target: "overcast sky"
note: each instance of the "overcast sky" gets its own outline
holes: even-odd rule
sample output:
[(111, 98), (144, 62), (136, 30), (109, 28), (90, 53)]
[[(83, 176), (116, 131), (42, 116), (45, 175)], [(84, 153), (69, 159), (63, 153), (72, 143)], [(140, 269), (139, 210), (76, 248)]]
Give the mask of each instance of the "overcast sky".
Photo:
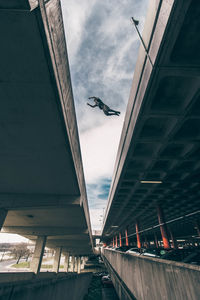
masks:
[[(61, 0), (62, 5), (64, 22), (72, 82), (76, 111), (77, 115), (80, 139), (84, 170), (85, 175), (92, 227), (94, 229), (100, 228), (103, 211), (106, 205), (114, 166), (128, 99), (132, 81), (140, 43), (130, 19), (133, 16), (140, 21), (139, 27), (141, 31), (143, 27), (148, 4), (148, 0), (107, 0), (103, 1), (97, 0)], [(116, 110), (121, 111), (120, 117), (116, 116), (107, 117), (97, 108), (93, 109), (86, 105), (89, 96), (96, 96), (102, 99), (107, 105)]]
[[(125, 112), (129, 95), (140, 43), (130, 19), (133, 16), (140, 20), (139, 29), (142, 30), (149, 0), (61, 0), (69, 60), (75, 104), (78, 123), (83, 162), (92, 227), (94, 229), (101, 229), (103, 210), (106, 206), (115, 160), (124, 119)], [(97, 108), (93, 109), (86, 105), (89, 96), (96, 96), (100, 98), (110, 107), (121, 112), (120, 116), (107, 117)], [(13, 235), (1, 234), (1, 242), (14, 242), (24, 240)]]

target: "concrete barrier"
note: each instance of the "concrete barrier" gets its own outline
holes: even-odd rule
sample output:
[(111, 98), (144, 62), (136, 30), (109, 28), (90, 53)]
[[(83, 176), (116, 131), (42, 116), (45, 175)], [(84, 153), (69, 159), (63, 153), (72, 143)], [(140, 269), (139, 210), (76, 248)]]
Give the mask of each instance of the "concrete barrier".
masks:
[(0, 299), (3, 300), (45, 300), (79, 300), (83, 299), (86, 294), (92, 277), (92, 273), (75, 274), (71, 273), (60, 273), (46, 272), (36, 275), (33, 273), (4, 273), (0, 273)]
[[(108, 268), (110, 268), (114, 281), (115, 286), (115, 276), (112, 269), (116, 272), (118, 277), (122, 280), (126, 287), (132, 294), (134, 300), (134, 296), (138, 300), (200, 300), (200, 266), (190, 265), (188, 264), (165, 260), (122, 253), (122, 252), (112, 250), (104, 249), (102, 255)], [(130, 299), (129, 297), (121, 297), (119, 285), (116, 289), (121, 300)]]

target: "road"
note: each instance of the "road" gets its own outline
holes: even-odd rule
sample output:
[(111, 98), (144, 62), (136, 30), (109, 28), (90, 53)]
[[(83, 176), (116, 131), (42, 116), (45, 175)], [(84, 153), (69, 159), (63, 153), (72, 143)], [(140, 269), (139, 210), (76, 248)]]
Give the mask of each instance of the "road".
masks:
[(8, 267), (16, 263), (17, 260), (15, 259), (13, 260), (9, 260), (0, 262), (0, 272), (27, 272), (30, 270), (26, 269), (10, 268)]
[(119, 299), (114, 288), (115, 287), (103, 288), (102, 286), (102, 300), (117, 300)]
[(7, 268), (11, 265), (16, 263), (16, 259), (14, 260), (9, 260), (0, 262), (0, 272), (13, 272), (13, 269), (11, 269)]

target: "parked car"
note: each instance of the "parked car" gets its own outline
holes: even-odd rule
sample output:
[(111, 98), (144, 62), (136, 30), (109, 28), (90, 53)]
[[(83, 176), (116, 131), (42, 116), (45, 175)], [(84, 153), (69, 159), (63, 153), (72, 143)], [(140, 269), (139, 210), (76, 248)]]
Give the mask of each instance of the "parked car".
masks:
[(200, 252), (199, 248), (184, 248), (182, 249), (173, 249), (164, 255), (162, 258), (169, 260), (171, 260), (179, 262), (191, 263), (195, 263), (196, 260), (197, 265), (199, 260), (200, 262)]
[(142, 256), (146, 256), (150, 257), (161, 258), (165, 256), (163, 255), (165, 255), (171, 251), (172, 251), (171, 249), (167, 250), (169, 249), (157, 248), (150, 248), (148, 249), (144, 249), (144, 250), (141, 254)]
[(108, 276), (108, 273), (104, 271), (102, 272), (97, 272), (93, 273), (94, 278), (95, 277), (99, 277)]
[(139, 255), (143, 252), (143, 249), (141, 249), (134, 247), (136, 248), (131, 248), (126, 251), (126, 253), (130, 254), (134, 254)]
[(131, 248), (130, 246), (123, 246), (115, 248), (116, 252), (117, 251), (125, 252)]
[(110, 275), (105, 275), (107, 276), (103, 276), (101, 279), (101, 282), (103, 287), (112, 287), (113, 285)]

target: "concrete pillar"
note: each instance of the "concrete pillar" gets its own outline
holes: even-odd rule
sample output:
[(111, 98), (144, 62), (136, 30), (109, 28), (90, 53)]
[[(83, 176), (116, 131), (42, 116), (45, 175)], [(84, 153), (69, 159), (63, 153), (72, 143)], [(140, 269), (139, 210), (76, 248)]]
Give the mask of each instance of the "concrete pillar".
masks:
[(168, 237), (166, 224), (165, 223), (164, 214), (162, 208), (159, 206), (157, 206), (158, 222), (159, 220), (160, 229), (163, 242), (163, 245), (165, 249), (169, 249), (170, 247), (169, 237)]
[(80, 274), (81, 272), (81, 259), (80, 255), (77, 259), (77, 273)]
[(114, 238), (113, 236), (113, 247), (115, 247), (115, 243)]
[(145, 236), (145, 245), (147, 249), (150, 247), (149, 242), (146, 235)]
[(198, 236), (200, 237), (200, 226), (198, 221), (195, 222), (195, 227), (197, 231)]
[(84, 269), (85, 264), (87, 260), (87, 258), (86, 257), (82, 257), (82, 269)]
[(40, 269), (44, 252), (46, 241), (46, 236), (39, 236), (37, 239), (35, 247), (34, 253), (30, 266), (31, 271), (37, 274), (40, 272)]
[(0, 211), (0, 231), (1, 229), (2, 228), (6, 217), (8, 212), (6, 209), (1, 208)]
[(71, 261), (71, 272), (75, 272), (74, 271), (75, 257), (74, 256), (70, 257), (72, 258)]
[(66, 255), (65, 253), (64, 267), (64, 272), (68, 272), (69, 260), (69, 253), (67, 253)]
[(159, 247), (157, 236), (155, 232), (154, 235), (154, 241), (156, 248), (160, 248)]
[(115, 241), (115, 247), (118, 247), (117, 236), (116, 234)]
[(121, 248), (122, 244), (121, 233), (119, 233), (119, 245)]
[(129, 246), (128, 235), (128, 229), (125, 230), (126, 246)]
[(53, 272), (54, 272), (58, 273), (59, 271), (60, 261), (61, 257), (62, 247), (58, 247), (57, 249), (56, 247), (56, 252), (54, 257), (53, 268)]
[(140, 250), (141, 246), (141, 241), (139, 231), (139, 225), (137, 221), (136, 223), (136, 232), (137, 242), (137, 246)]
[(178, 249), (178, 246), (176, 238), (175, 238), (173, 233), (170, 228), (169, 233), (170, 231), (170, 235), (172, 242), (172, 246), (174, 249)]
[(75, 257), (75, 264), (74, 271), (77, 272), (78, 270), (78, 257)]

